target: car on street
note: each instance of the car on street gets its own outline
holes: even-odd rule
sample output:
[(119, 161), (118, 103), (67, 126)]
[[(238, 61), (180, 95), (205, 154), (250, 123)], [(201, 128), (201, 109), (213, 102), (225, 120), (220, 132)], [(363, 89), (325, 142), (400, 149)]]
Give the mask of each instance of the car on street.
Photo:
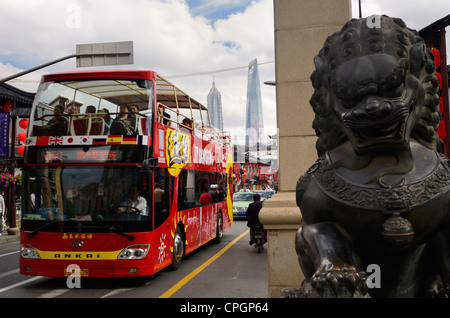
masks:
[(261, 198), (262, 203), (263, 202), (267, 199), (269, 198), (265, 190), (253, 190), (254, 193), (260, 194)]
[(253, 202), (253, 198), (254, 192), (244, 191), (246, 192), (237, 192), (233, 194), (233, 217), (236, 218), (245, 218), (246, 216), (246, 212), (249, 204)]

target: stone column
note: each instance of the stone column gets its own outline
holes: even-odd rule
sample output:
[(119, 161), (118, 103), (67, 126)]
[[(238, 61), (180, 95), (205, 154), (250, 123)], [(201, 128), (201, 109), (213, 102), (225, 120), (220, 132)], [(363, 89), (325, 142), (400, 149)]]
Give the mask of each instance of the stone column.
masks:
[(260, 220), (268, 231), (268, 243), (269, 297), (280, 297), (282, 289), (288, 287), (300, 287), (303, 276), (298, 263), (294, 245), (295, 233), (300, 226), (301, 214), (295, 202), (295, 188), (298, 178), (317, 160), (317, 153), (315, 148), (316, 136), (312, 126), (314, 114), (309, 103), (313, 90), (310, 79), (311, 74), (314, 68), (313, 59), (322, 47), (326, 37), (338, 30), (351, 18), (351, 4), (349, 0), (274, 0), (276, 89), (278, 133), (279, 137), (279, 150), (278, 193), (264, 203), (264, 207), (260, 213)]

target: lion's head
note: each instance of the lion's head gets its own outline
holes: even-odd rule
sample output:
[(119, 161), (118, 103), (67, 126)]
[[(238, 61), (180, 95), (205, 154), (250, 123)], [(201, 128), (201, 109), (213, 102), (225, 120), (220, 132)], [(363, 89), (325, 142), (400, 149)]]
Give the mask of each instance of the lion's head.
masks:
[(438, 139), (436, 133), (441, 117), (439, 109), (439, 83), (435, 73), (435, 67), (431, 53), (427, 50), (422, 39), (416, 31), (409, 29), (401, 19), (379, 16), (379, 24), (374, 26), (365, 19), (352, 19), (339, 31), (328, 37), (319, 53), (314, 60), (316, 69), (311, 76), (312, 83), (315, 90), (310, 102), (316, 115), (312, 125), (319, 137), (316, 146), (319, 156), (349, 140), (357, 153), (389, 148), (400, 149), (408, 146), (411, 137), (415, 139), (428, 148), (436, 148)]

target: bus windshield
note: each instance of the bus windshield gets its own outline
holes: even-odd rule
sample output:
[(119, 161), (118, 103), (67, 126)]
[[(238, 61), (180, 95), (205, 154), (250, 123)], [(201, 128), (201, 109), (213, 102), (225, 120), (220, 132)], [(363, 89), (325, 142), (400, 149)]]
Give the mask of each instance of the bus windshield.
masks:
[(113, 228), (120, 231), (148, 231), (152, 229), (151, 210), (151, 198), (147, 191), (143, 191), (144, 183), (142, 170), (134, 165), (92, 166), (44, 166), (30, 167), (24, 170), (23, 186), (24, 210), (22, 229), (32, 231), (39, 229), (48, 232), (109, 232)]
[(31, 136), (75, 136), (104, 135), (150, 135), (154, 100), (154, 86), (152, 81), (145, 80), (100, 79), (96, 80), (87, 80), (48, 82), (41, 85), (37, 95), (33, 121), (32, 125)]

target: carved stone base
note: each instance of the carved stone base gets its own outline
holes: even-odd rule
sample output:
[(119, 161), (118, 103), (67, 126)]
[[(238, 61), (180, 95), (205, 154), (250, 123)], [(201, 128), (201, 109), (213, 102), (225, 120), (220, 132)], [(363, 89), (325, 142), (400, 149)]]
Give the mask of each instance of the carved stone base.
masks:
[(8, 235), (18, 235), (20, 231), (21, 230), (17, 227), (13, 228), (8, 228), (7, 231)]
[(281, 291), (281, 298), (306, 298), (306, 297), (303, 292), (302, 288), (283, 288)]

